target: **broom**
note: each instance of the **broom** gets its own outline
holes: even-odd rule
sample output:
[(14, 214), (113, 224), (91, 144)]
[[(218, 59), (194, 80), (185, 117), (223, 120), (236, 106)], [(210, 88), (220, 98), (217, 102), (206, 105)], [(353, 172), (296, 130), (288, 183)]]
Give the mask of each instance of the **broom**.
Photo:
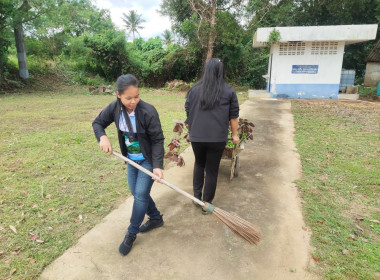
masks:
[(160, 180), (156, 175), (131, 160), (116, 152), (113, 152), (113, 154), (153, 178), (155, 178), (160, 182), (166, 185), (172, 189), (191, 199), (198, 204), (203, 207), (204, 210), (212, 214), (219, 220), (229, 228), (238, 236), (253, 245), (257, 245), (261, 238), (261, 234), (259, 230), (255, 229), (255, 226), (247, 221), (233, 214), (231, 214), (221, 209), (216, 207), (212, 204), (202, 201), (196, 198), (163, 179)]

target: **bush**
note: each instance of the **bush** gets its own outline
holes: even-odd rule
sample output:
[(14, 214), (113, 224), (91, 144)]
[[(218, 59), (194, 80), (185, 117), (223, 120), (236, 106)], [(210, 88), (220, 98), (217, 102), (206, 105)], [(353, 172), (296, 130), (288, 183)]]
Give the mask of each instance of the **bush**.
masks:
[(98, 34), (92, 36), (88, 35), (84, 38), (84, 45), (92, 50), (91, 56), (92, 58), (90, 63), (94, 63), (94, 69), (102, 76), (108, 81), (112, 81), (122, 74), (128, 72), (128, 58), (126, 50), (126, 40), (124, 32), (120, 31), (110, 30), (105, 30)]

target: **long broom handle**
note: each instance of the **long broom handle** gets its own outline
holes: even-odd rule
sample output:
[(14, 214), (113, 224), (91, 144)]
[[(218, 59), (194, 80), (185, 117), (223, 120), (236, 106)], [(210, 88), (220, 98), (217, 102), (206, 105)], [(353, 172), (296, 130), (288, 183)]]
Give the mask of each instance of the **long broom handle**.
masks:
[(113, 154), (126, 162), (131, 165), (140, 170), (146, 174), (158, 180), (158, 182), (162, 183), (166, 185), (172, 189), (191, 199), (198, 204), (205, 207), (205, 203), (186, 192), (172, 184), (163, 179), (159, 179), (159, 177), (143, 167), (131, 160), (121, 154), (117, 152), (113, 151)]

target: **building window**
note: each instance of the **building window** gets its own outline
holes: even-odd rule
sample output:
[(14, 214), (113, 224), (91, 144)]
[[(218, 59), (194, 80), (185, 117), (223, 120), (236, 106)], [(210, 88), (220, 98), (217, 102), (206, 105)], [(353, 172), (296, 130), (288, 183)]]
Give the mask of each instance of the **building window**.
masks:
[(333, 55), (337, 54), (338, 44), (338, 42), (312, 42), (311, 54), (314, 55)]
[(304, 55), (305, 51), (305, 42), (290, 42), (288, 43), (280, 43), (280, 46), (279, 55)]

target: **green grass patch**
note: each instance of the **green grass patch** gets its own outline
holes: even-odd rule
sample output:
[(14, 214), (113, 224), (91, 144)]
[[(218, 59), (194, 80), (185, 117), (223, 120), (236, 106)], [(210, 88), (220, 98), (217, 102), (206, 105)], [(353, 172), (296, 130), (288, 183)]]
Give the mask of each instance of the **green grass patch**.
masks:
[(297, 183), (300, 188), (304, 201), (303, 208), (306, 220), (313, 233), (312, 238), (313, 245), (316, 249), (313, 253), (320, 261), (319, 265), (322, 269), (325, 279), (374, 279), (379, 276), (380, 267), (380, 208), (380, 106), (375, 103), (342, 102), (331, 101), (292, 101), (292, 108), (295, 120), (296, 134), (295, 138), (298, 150), (301, 156), (303, 172), (302, 177)]
[(367, 87), (359, 86), (358, 89), (359, 95), (365, 97), (370, 97), (376, 95), (376, 87)]
[[(118, 158), (104, 154), (99, 148), (93, 133), (91, 123), (101, 110), (114, 100), (115, 96), (101, 95), (88, 95), (86, 87), (70, 86), (54, 91), (29, 94), (17, 93), (10, 95), (0, 95), (0, 217), (0, 278), (30, 279), (37, 278), (43, 268), (76, 242), (78, 238), (90, 229), (103, 217), (127, 198), (129, 192), (126, 182), (126, 167)], [(142, 99), (154, 105), (158, 110), (166, 138), (165, 148), (173, 135), (173, 119), (185, 119), (184, 104), (184, 94), (143, 89), (141, 93)], [(115, 150), (119, 150), (115, 126), (113, 124), (106, 130)], [(17, 229), (16, 234), (11, 228)]]

